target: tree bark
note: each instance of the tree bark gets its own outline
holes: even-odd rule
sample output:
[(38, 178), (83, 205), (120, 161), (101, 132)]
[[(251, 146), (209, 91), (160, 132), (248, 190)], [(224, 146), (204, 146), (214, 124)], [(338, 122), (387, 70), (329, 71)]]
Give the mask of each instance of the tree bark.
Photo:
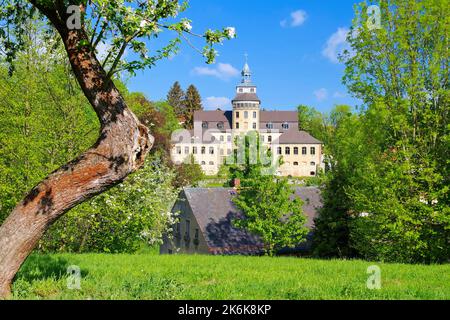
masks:
[(65, 9), (54, 3), (43, 5), (41, 1), (29, 1), (47, 17), (60, 34), (69, 58), (74, 73), (85, 95), (96, 112), (101, 124), (100, 135), (95, 145), (76, 159), (58, 169), (37, 185), (14, 209), (0, 228), (0, 299), (9, 297), (13, 279), (22, 264), (35, 247), (38, 241), (49, 227), (66, 212), (78, 204), (87, 200), (122, 181), (130, 174), (143, 165), (145, 157), (152, 145), (153, 139), (146, 128), (127, 107), (123, 98), (112, 82), (106, 79), (106, 74), (90, 46), (84, 44), (88, 38), (84, 30), (69, 30), (66, 26), (67, 15)]

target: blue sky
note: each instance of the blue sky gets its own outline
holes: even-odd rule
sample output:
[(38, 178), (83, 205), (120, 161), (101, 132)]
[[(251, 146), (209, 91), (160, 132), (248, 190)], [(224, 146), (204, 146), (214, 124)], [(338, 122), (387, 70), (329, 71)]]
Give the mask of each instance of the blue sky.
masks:
[(351, 23), (353, 16), (353, 4), (358, 1), (342, 0), (285, 0), (281, 1), (269, 0), (260, 1), (252, 0), (191, 0), (189, 8), (180, 16), (192, 19), (193, 32), (201, 33), (209, 27), (216, 28), (231, 26), (236, 28), (237, 38), (226, 42), (223, 46), (218, 46), (219, 55), (215, 65), (207, 65), (202, 56), (187, 45), (183, 45), (179, 54), (171, 59), (158, 62), (156, 67), (138, 73), (136, 77), (128, 80), (129, 90), (143, 92), (151, 100), (164, 100), (168, 90), (177, 79), (185, 89), (190, 84), (194, 84), (199, 90), (204, 102), (205, 110), (218, 108), (231, 109), (229, 100), (233, 98), (236, 84), (240, 81), (240, 71), (245, 61), (244, 54), (248, 53), (248, 61), (253, 73), (253, 81), (258, 87), (258, 94), (265, 109), (286, 110), (295, 108), (299, 104), (311, 105), (324, 112), (328, 111), (336, 104), (349, 104), (354, 106), (359, 103), (349, 95), (341, 80), (344, 72), (344, 66), (336, 61), (336, 55), (345, 45), (345, 34)]

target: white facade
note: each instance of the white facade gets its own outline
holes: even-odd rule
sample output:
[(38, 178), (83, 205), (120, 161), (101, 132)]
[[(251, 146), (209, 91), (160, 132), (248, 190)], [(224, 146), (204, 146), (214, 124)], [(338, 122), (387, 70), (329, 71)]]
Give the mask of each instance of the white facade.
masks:
[(260, 101), (256, 94), (257, 88), (251, 81), (251, 71), (246, 63), (242, 71), (242, 81), (236, 88), (236, 97), (232, 100), (233, 111), (199, 111), (194, 114), (194, 129), (192, 133), (187, 131), (173, 135), (173, 147), (171, 152), (172, 160), (176, 163), (190, 162), (192, 159), (201, 166), (206, 175), (216, 175), (227, 156), (231, 155), (235, 146), (235, 135), (242, 135), (252, 131), (258, 131), (262, 144), (271, 149), (272, 153), (275, 157), (282, 157), (284, 163), (277, 169), (276, 174), (283, 176), (315, 176), (320, 168), (323, 168), (322, 149), (322, 143), (305, 132), (298, 131), (298, 122), (296, 112), (273, 111), (260, 111)]

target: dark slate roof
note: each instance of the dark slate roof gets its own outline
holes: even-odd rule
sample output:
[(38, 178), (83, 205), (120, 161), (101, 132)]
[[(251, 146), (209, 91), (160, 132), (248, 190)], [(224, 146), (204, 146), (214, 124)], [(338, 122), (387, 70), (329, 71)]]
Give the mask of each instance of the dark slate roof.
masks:
[(305, 131), (300, 131), (295, 128), (292, 128), (280, 135), (278, 142), (280, 144), (321, 144), (322, 142), (315, 138)]
[(224, 122), (225, 126), (229, 129), (231, 128), (232, 115), (232, 111), (228, 111), (218, 110), (210, 111), (198, 110), (194, 112), (194, 122), (198, 122), (196, 121), (202, 122), (204, 121), (213, 123)]
[(232, 101), (232, 102), (239, 101), (255, 101), (260, 102), (260, 100), (256, 94), (257, 93), (238, 93)]
[(275, 123), (278, 122), (282, 123), (287, 122), (298, 122), (298, 112), (296, 111), (261, 111), (260, 114), (260, 122), (268, 123), (269, 122)]
[(304, 201), (303, 208), (303, 212), (307, 217), (307, 221), (306, 226), (311, 229), (314, 227), (314, 219), (318, 216), (318, 211), (322, 206), (322, 202), (320, 189), (316, 187), (296, 187), (295, 193), (297, 197), (299, 197)]
[[(210, 253), (227, 254), (256, 254), (262, 252), (262, 244), (258, 237), (250, 234), (243, 230), (233, 226), (232, 221), (243, 216), (241, 212), (233, 205), (232, 199), (235, 195), (234, 188), (184, 188), (184, 194), (189, 204), (209, 247)], [(314, 224), (314, 220), (318, 214), (318, 209), (322, 206), (322, 202), (319, 189), (315, 187), (297, 187), (295, 194), (304, 201), (303, 209), (307, 219), (306, 227), (313, 228)]]
[(239, 228), (235, 228), (232, 224), (232, 221), (243, 216), (234, 205), (232, 200), (234, 189), (230, 188), (185, 188), (184, 193), (205, 239), (211, 253), (220, 254), (259, 254), (262, 250), (262, 243), (257, 237)]

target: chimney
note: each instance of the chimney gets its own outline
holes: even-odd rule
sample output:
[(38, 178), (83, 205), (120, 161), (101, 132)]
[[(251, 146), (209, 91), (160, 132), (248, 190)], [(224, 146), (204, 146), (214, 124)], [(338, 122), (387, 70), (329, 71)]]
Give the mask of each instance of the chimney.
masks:
[(240, 187), (240, 179), (238, 178), (234, 178), (233, 182), (233, 186), (235, 189), (239, 189)]

